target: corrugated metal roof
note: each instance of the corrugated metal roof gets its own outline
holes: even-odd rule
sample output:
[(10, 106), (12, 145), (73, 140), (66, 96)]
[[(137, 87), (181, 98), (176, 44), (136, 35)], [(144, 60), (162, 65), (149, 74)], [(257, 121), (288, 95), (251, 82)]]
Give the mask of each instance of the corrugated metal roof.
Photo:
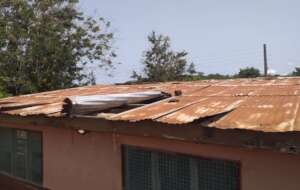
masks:
[(300, 98), (299, 96), (260, 96), (256, 97), (249, 97), (244, 103), (239, 106), (229, 114), (209, 125), (215, 127), (226, 129), (231, 128), (247, 129), (264, 131), (269, 132), (299, 131), (300, 127), (298, 121), (296, 123), (296, 120), (299, 116), (298, 110)]
[[(179, 125), (197, 121), (207, 123), (206, 118), (211, 118), (215, 116), (219, 116), (210, 122), (207, 126), (225, 129), (233, 128), (272, 132), (300, 131), (300, 118), (299, 114), (300, 94), (300, 78), (283, 78), (263, 79), (264, 78), (253, 79), (212, 80), (203, 81), (185, 82), (174, 82), (138, 85), (102, 85), (69, 89), (28, 95), (8, 98), (0, 100), (0, 113), (14, 115), (26, 116), (35, 115), (43, 115), (49, 117), (60, 117), (64, 116), (62, 110), (64, 98), (78, 96), (100, 95), (152, 91), (152, 90), (165, 92), (171, 94), (173, 97), (117, 114), (108, 114), (107, 120), (119, 120), (133, 122), (145, 120), (151, 120), (159, 122)], [(174, 96), (176, 90), (182, 91), (182, 96)]]

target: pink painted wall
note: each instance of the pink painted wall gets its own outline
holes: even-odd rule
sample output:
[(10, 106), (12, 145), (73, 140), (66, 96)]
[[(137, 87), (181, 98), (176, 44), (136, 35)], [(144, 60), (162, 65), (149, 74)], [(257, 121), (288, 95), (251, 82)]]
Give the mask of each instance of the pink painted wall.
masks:
[(44, 155), (44, 185), (54, 190), (122, 190), (121, 154), (120, 145), (127, 144), (167, 151), (189, 154), (196, 156), (216, 158), (239, 161), (241, 162), (241, 190), (300, 190), (300, 156), (289, 155), (260, 150), (252, 150), (209, 145), (204, 145), (185, 143), (180, 141), (117, 135), (91, 132), (83, 136), (76, 133), (75, 131), (68, 129), (45, 127), (26, 127), (26, 129), (40, 130), (43, 131)]

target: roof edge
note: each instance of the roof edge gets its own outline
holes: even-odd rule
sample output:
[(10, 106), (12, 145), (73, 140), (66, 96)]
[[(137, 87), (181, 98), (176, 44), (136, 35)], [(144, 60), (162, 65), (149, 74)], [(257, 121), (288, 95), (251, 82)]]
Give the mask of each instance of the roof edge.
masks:
[(43, 126), (46, 127), (55, 127), (59, 126), (63, 128), (67, 128), (75, 130), (82, 129), (93, 132), (113, 133), (126, 135), (147, 137), (160, 138), (171, 140), (176, 140), (200, 144), (205, 144), (220, 145), (232, 147), (241, 147), (251, 149), (260, 149), (273, 151), (282, 153), (286, 153), (300, 155), (300, 132), (269, 133), (263, 132), (253, 131), (242, 129), (222, 129), (207, 127), (197, 124), (181, 125), (163, 124), (149, 120), (134, 123), (123, 121), (112, 121), (103, 119), (88, 117), (76, 117), (72, 118), (66, 117), (52, 117), (52, 118), (41, 116), (28, 116), (24, 117), (7, 115), (0, 114), (0, 125), (4, 127), (6, 126), (11, 127), (26, 126), (39, 127)]

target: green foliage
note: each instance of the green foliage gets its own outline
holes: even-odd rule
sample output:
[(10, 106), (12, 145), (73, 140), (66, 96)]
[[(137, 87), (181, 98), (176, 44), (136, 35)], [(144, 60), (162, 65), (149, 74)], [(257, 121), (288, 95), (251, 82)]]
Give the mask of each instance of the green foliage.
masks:
[(200, 72), (196, 73), (198, 74), (190, 75), (186, 75), (184, 79), (185, 81), (189, 81), (204, 80), (214, 80), (231, 79), (235, 77), (231, 75), (224, 75), (217, 73), (213, 74), (209, 74), (205, 75), (204, 73)]
[(217, 73), (213, 73), (215, 74), (210, 74), (206, 75), (206, 79), (215, 79), (219, 80), (224, 79), (230, 79), (234, 77), (231, 75), (224, 75)]
[(150, 44), (150, 48), (146, 51), (144, 53), (142, 62), (144, 66), (143, 73), (139, 74), (135, 71), (133, 71), (132, 79), (133, 78), (140, 82), (161, 82), (166, 81), (183, 80), (185, 72), (189, 72), (193, 73), (195, 69), (192, 63), (187, 70), (187, 62), (186, 57), (188, 53), (184, 51), (176, 52), (171, 49), (170, 38), (167, 36), (161, 35), (157, 35), (154, 31), (148, 36), (148, 40)]
[(296, 69), (291, 73), (291, 76), (300, 76), (300, 68), (298, 67), (294, 68)]
[(194, 63), (193, 62), (188, 66), (187, 71), (187, 72), (189, 75), (193, 75), (197, 74), (196, 68)]
[(4, 81), (0, 76), (0, 98), (3, 98), (7, 96), (7, 94), (4, 89)]
[(95, 77), (92, 71), (88, 71), (88, 67), (100, 67), (108, 69), (113, 67), (113, 58), (116, 56), (112, 48), (111, 43), (113, 39), (113, 33), (109, 32), (110, 23), (101, 18), (96, 20), (90, 17), (87, 17), (81, 12), (76, 9), (77, 0), (1, 0), (0, 5), (0, 76), (4, 81), (4, 90), (14, 95), (58, 89), (90, 84), (95, 82)]
[(257, 69), (253, 67), (245, 67), (247, 68), (240, 69), (240, 70), (236, 77), (243, 78), (253, 78), (261, 76), (259, 69)]
[(0, 90), (0, 99), (6, 97), (6, 96), (5, 92), (4, 92)]

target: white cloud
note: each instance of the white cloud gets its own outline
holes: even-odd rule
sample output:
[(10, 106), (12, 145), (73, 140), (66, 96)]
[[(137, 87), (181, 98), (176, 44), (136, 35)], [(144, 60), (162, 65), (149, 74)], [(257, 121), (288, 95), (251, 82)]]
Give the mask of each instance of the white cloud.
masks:
[(268, 73), (269, 75), (273, 75), (277, 74), (277, 71), (274, 69), (268, 69)]
[(289, 61), (288, 64), (288, 66), (292, 66), (296, 65), (296, 63), (291, 61)]

